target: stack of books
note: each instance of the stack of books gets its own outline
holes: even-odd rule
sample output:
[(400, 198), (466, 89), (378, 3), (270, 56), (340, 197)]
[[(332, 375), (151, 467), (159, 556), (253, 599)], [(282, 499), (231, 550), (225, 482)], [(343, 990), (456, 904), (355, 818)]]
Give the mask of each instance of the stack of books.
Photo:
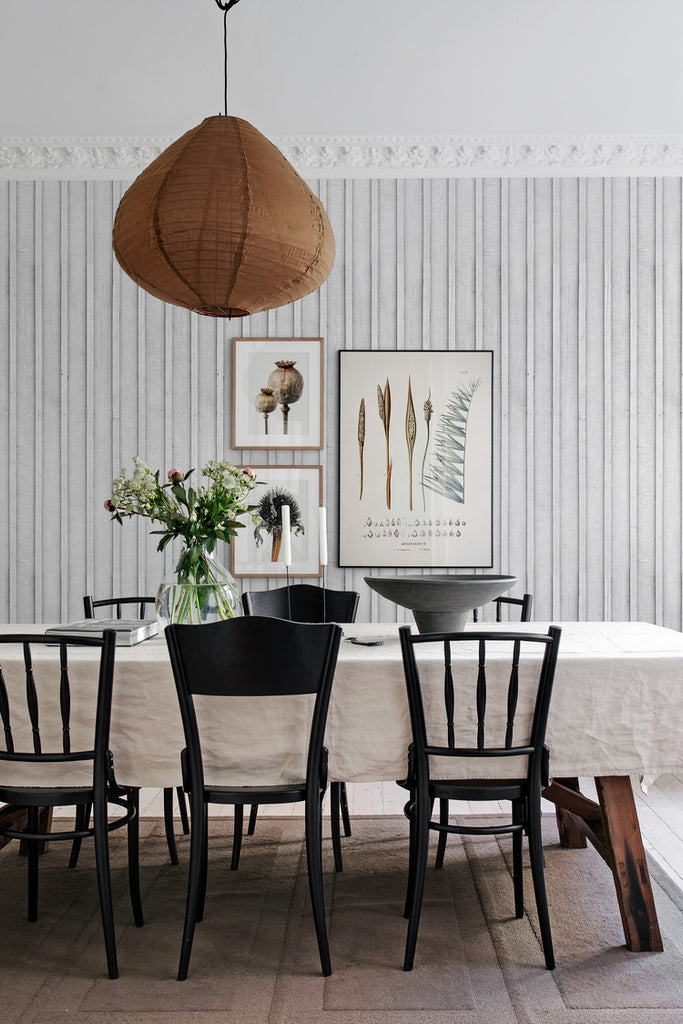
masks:
[(158, 626), (155, 619), (148, 620), (134, 619), (130, 620), (122, 619), (87, 619), (71, 623), (57, 625), (46, 630), (46, 634), (65, 635), (101, 635), (104, 630), (113, 630), (117, 633), (116, 640), (117, 646), (133, 646), (158, 634)]

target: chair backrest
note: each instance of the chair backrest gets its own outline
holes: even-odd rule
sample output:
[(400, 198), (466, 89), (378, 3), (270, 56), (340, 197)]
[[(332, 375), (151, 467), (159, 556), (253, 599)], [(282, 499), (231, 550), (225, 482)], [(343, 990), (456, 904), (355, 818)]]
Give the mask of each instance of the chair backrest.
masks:
[[(106, 772), (116, 640), (115, 631), (105, 629), (101, 637), (64, 636), (60, 637), (21, 633), (0, 635), (0, 718), (4, 733), (4, 749), (0, 751), (0, 800), (5, 799), (2, 786), (11, 784), (4, 778), (3, 762), (38, 763), (48, 767), (50, 773), (37, 775), (31, 771), (26, 776), (26, 784), (31, 785), (39, 779), (42, 786), (59, 787), (76, 784), (76, 772), (80, 785), (92, 785), (93, 771)], [(94, 648), (98, 658), (79, 657), (77, 668), (69, 657), (71, 652)], [(82, 762), (90, 762), (89, 777), (82, 772)], [(16, 785), (21, 784), (15, 771), (11, 777)], [(79, 680), (72, 695), (72, 677)], [(74, 772), (65, 766), (67, 762), (73, 763)], [(96, 676), (97, 688), (92, 684)]]
[[(522, 598), (515, 598), (506, 596), (502, 596), (498, 598), (493, 602), (496, 607), (496, 622), (502, 622), (502, 611), (503, 607), (520, 607), (519, 621), (531, 622), (531, 615), (533, 604), (533, 594), (525, 593)], [(474, 609), (473, 614), (473, 621), (478, 622), (478, 609)]]
[(96, 618), (95, 609), (104, 607), (111, 608), (115, 608), (116, 614), (110, 617), (119, 619), (123, 618), (123, 606), (138, 605), (136, 618), (145, 619), (145, 606), (155, 604), (155, 597), (142, 597), (138, 596), (130, 597), (122, 597), (94, 600), (90, 594), (83, 597), (84, 609), (84, 614), (86, 619), (92, 619)]
[(354, 591), (340, 591), (318, 587), (308, 584), (297, 584), (266, 591), (244, 592), (242, 599), (245, 615), (262, 615), (288, 619), (299, 622), (329, 622), (352, 623), (355, 619), (360, 595)]
[[(181, 710), (191, 777), (203, 779), (202, 757), (194, 698), (199, 696), (235, 698), (315, 696), (309, 733), (303, 746), (298, 736), (297, 749), (305, 750), (306, 778), (310, 776), (312, 766), (321, 764), (323, 740), (332, 684), (342, 632), (336, 624), (297, 623), (274, 617), (245, 616), (206, 625), (169, 625), (165, 631)], [(239, 728), (233, 728), (228, 741), (235, 749), (248, 742)], [(279, 732), (281, 724), (276, 715), (271, 727)], [(256, 705), (252, 715), (260, 714)], [(315, 784), (320, 783), (316, 772)]]
[(529, 758), (521, 773), (540, 780), (547, 719), (561, 632), (558, 627), (551, 626), (546, 634), (485, 631), (413, 635), (410, 626), (402, 626), (399, 630), (412, 728), (415, 765), (421, 764), (428, 776), (430, 757), (458, 758), (465, 775), (475, 779), (482, 766), (466, 762), (470, 759), (496, 759), (496, 777), (520, 776), (520, 758)]

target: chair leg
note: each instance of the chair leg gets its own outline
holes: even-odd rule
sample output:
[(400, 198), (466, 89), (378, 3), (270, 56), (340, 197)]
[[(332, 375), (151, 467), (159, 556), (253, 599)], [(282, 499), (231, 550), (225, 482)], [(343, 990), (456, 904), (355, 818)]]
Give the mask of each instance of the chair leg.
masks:
[[(518, 919), (524, 917), (523, 874), (523, 831), (521, 830), (513, 834), (513, 878), (515, 905), (515, 914)], [(524, 816), (523, 807), (516, 801), (512, 806), (512, 819), (514, 824), (522, 825)]]
[(344, 836), (348, 838), (352, 835), (351, 828), (348, 804), (347, 791), (346, 783), (344, 782), (339, 783), (340, 789), (340, 800), (342, 819), (344, 832)]
[[(28, 880), (28, 921), (32, 923), (37, 921), (38, 889), (39, 854), (39, 840), (26, 840), (27, 854)], [(27, 832), (36, 834), (39, 830), (39, 807), (27, 807)]]
[[(435, 863), (435, 867), (440, 870), (443, 866), (446, 844), (448, 836), (447, 832), (439, 832), (438, 837), (437, 851)], [(449, 803), (448, 799), (440, 799), (439, 803), (440, 807), (440, 824), (447, 825), (449, 821)]]
[(247, 834), (251, 836), (255, 833), (255, 828), (258, 812), (258, 804), (252, 804), (250, 807), (250, 813), (249, 817)]
[[(91, 812), (91, 804), (87, 803), (76, 807), (76, 815), (75, 826), (77, 830), (82, 830), (88, 828)], [(73, 840), (70, 857), (68, 864), (69, 869), (75, 868), (77, 864), (81, 848), (82, 840), (79, 838)]]
[(143, 927), (144, 921), (141, 897), (139, 867), (139, 789), (127, 790), (127, 798), (129, 802), (135, 809), (135, 815), (129, 823), (127, 828), (128, 854), (128, 872), (131, 903), (135, 927)]
[(183, 834), (188, 836), (190, 831), (186, 798), (182, 786), (175, 787)]
[(203, 921), (208, 875), (208, 843), (209, 827), (208, 804), (203, 803), (204, 829), (206, 837), (206, 841), (204, 847), (204, 854), (201, 865), (201, 880), (199, 896), (197, 904), (196, 923)]
[(546, 966), (549, 971), (554, 969), (555, 963), (547, 901), (544, 873), (544, 861), (541, 830), (541, 816), (540, 793), (529, 796), (529, 853), (537, 910)]
[(243, 804), (236, 804), (234, 807), (234, 821), (233, 844), (231, 861), (230, 870), (237, 870), (239, 863), (243, 830)]
[(403, 917), (409, 919), (413, 900), (414, 884), (415, 846), (415, 811), (414, 794), (412, 794), (404, 807), (404, 813), (409, 822), (409, 858), (408, 879), (404, 904)]
[(414, 862), (412, 886), (413, 890), (411, 904), (403, 967), (403, 971), (410, 971), (413, 967), (423, 896), (428, 852), (429, 834), (429, 823), (432, 804), (427, 795), (418, 793), (415, 805), (415, 821)]
[(335, 868), (336, 872), (341, 872), (343, 868), (341, 845), (340, 824), (340, 783), (334, 781), (330, 786), (330, 816), (332, 840)]
[(318, 795), (307, 795), (305, 811), (305, 834), (309, 888), (322, 972), (323, 976), (331, 976), (331, 966), (329, 946), (325, 917), (322, 866), (322, 792)]
[(197, 808), (193, 800), (192, 807), (192, 826), (190, 834), (190, 858), (186, 910), (177, 980), (183, 982), (187, 977), (196, 921), (201, 920), (201, 910), (206, 883), (205, 870), (208, 838), (206, 805)]
[(107, 964), (110, 979), (116, 979), (118, 975), (111, 883), (108, 836), (108, 808), (104, 783), (102, 783), (102, 792), (95, 791), (94, 808), (94, 837), (98, 887)]
[(179, 863), (174, 831), (173, 797), (174, 793), (173, 788), (164, 788), (163, 795), (165, 832), (171, 863), (175, 865)]

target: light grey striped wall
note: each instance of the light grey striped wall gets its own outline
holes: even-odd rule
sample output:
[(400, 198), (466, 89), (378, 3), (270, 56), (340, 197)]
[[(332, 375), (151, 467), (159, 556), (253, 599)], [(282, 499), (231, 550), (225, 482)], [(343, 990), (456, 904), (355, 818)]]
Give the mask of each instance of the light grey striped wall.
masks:
[[(83, 592), (153, 592), (166, 567), (143, 523), (111, 524), (103, 507), (113, 476), (139, 452), (153, 467), (198, 466), (213, 457), (249, 464), (323, 464), (331, 550), (328, 585), (361, 590), (360, 619), (394, 619), (397, 612), (363, 585), (364, 571), (335, 567), (337, 514), (337, 352), (341, 349), (480, 348), (494, 350), (494, 570), (519, 575), (520, 587), (534, 592), (537, 619), (641, 619), (681, 628), (682, 505), (682, 182), (680, 178), (520, 178), (330, 179), (312, 183), (328, 209), (337, 242), (337, 264), (323, 289), (291, 306), (232, 323), (202, 318), (159, 302), (138, 289), (118, 268), (111, 251), (111, 225), (124, 184), (110, 181), (0, 181), (0, 447), (5, 485), (0, 524), (0, 621), (52, 621), (80, 617)], [(231, 338), (248, 337), (323, 336), (326, 355), (326, 448), (324, 452), (232, 452), (231, 447)]]

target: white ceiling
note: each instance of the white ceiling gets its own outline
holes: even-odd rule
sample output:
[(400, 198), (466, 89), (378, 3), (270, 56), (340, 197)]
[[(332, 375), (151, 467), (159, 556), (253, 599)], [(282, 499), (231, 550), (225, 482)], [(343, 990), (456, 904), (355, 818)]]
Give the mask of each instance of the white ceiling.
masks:
[[(683, 129), (683, 4), (676, 0), (414, 0), (242, 0), (228, 16), (230, 47), (230, 112), (248, 119), (268, 136), (423, 135), (679, 134)], [(3, 1), (0, 16), (0, 93), (3, 97), (0, 137), (175, 136), (223, 109), (222, 15), (214, 0), (52, 0), (35, 4)]]

